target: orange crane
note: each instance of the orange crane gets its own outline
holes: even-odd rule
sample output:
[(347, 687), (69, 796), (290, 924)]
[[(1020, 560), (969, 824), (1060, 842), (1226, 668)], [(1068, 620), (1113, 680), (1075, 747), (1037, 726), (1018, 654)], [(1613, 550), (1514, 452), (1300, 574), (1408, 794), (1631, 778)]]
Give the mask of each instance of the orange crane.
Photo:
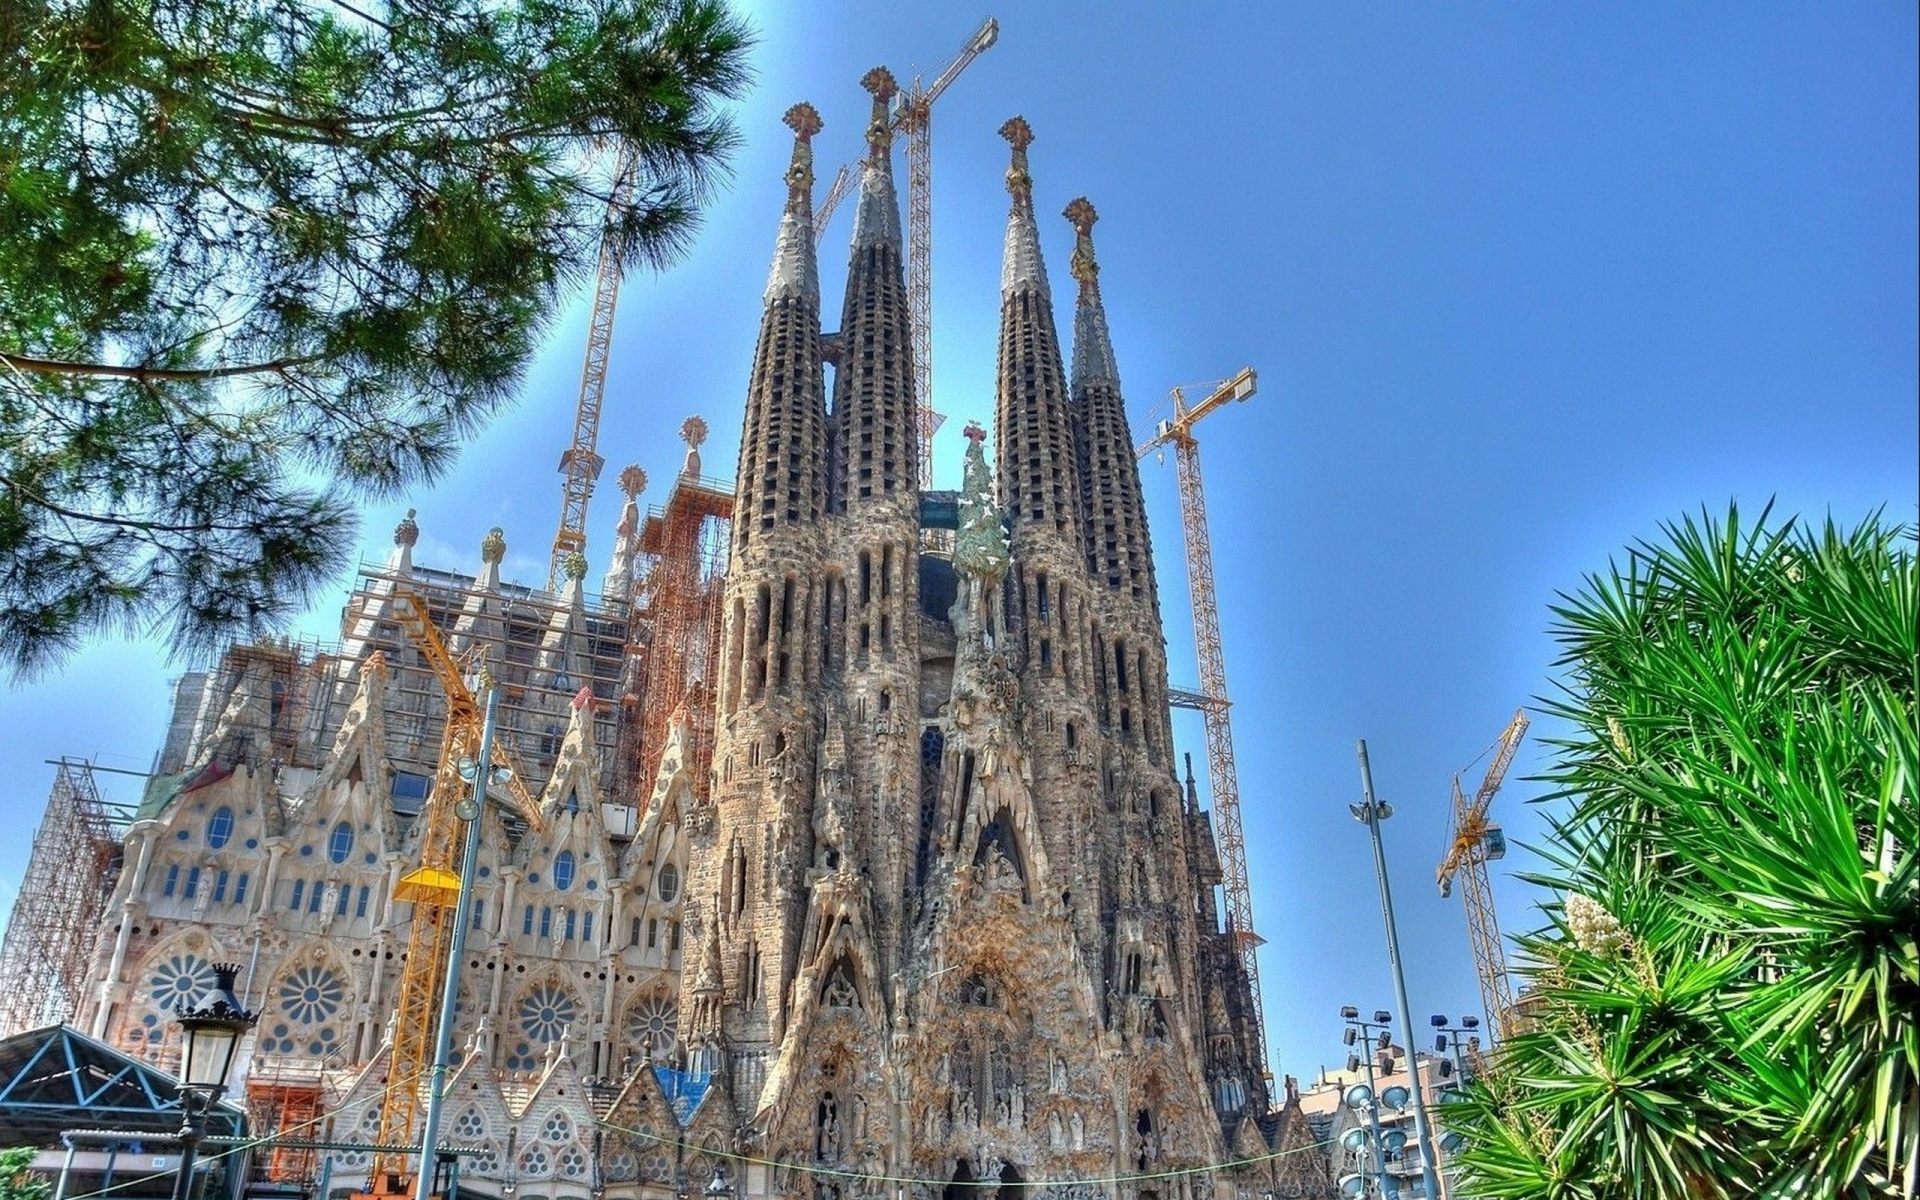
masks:
[(1197, 705), (1204, 717), (1209, 778), (1218, 844), (1223, 870), (1228, 930), (1241, 956), (1254, 1007), (1255, 1050), (1264, 1075), (1270, 1079), (1264, 1040), (1264, 1010), (1255, 951), (1264, 941), (1254, 930), (1224, 663), (1205, 501), (1194, 425), (1230, 403), (1244, 401), (1255, 393), (1258, 379), (1250, 366), (1212, 389), (1205, 398), (1189, 406), (1183, 388), (1171, 393), (1172, 417), (1158, 423), (1152, 436), (1135, 450), (1137, 460), (1169, 444), (1175, 451), (1200, 685)]
[[(547, 587), (557, 591), (567, 557), (584, 552), (587, 509), (593, 490), (605, 460), (596, 450), (616, 305), (622, 277), (621, 264), (609, 240), (603, 235), (598, 258), (595, 289), (571, 445), (562, 455), (558, 469), (563, 476), (563, 499), (561, 520), (553, 543)], [(630, 145), (622, 143), (614, 168), (613, 184), (608, 203), (608, 224), (632, 202), (638, 163)]]
[(1510, 1034), (1514, 1003), (1502, 941), (1485, 864), (1505, 855), (1505, 839), (1500, 827), (1486, 819), (1492, 799), (1500, 787), (1529, 725), (1524, 709), (1517, 712), (1496, 743), (1491, 764), (1471, 801), (1463, 794), (1458, 773), (1453, 778), (1453, 818), (1447, 852), (1436, 873), (1441, 897), (1449, 897), (1456, 875), (1464, 880), (1463, 898), (1483, 1004), (1493, 1037), (1502, 1041)]
[[(437, 772), (415, 826), (419, 831), (420, 863), (398, 880), (393, 899), (413, 905), (404, 963), (396, 991), (394, 1026), (377, 1145), (412, 1146), (436, 1042), (439, 1010), (460, 885), (459, 870), (466, 829), (480, 830), (480, 823), (460, 821), (455, 809), (467, 786), (460, 774), (461, 764), (478, 756), (484, 716), (481, 707), (431, 620), (426, 601), (408, 588), (394, 589), (395, 617), (435, 675), (446, 696), (447, 712)], [(381, 1152), (373, 1163), (366, 1196), (409, 1195), (406, 1153)], [(534, 830), (545, 827), (537, 805), (514, 770), (502, 741), (495, 740), (489, 758), (509, 772), (505, 785), (520, 815)]]
[[(931, 483), (931, 438), (945, 418), (933, 408), (931, 322), (931, 107), (979, 55), (994, 45), (999, 35), (998, 21), (989, 16), (930, 84), (923, 85), (919, 76), (896, 97), (892, 119), (892, 129), (907, 136), (908, 173), (907, 256), (905, 275), (909, 304), (911, 346), (919, 420), (919, 478), (923, 489)], [(854, 174), (850, 165), (838, 171), (814, 219), (816, 240), (823, 234), (834, 209), (851, 189)]]

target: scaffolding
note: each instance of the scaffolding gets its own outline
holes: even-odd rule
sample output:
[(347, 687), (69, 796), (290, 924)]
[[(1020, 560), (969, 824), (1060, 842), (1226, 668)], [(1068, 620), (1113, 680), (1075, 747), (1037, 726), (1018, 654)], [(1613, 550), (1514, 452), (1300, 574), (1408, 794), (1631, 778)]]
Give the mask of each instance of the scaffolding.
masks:
[(122, 864), (121, 841), (131, 814), (125, 807), (102, 800), (90, 762), (64, 758), (53, 763), (57, 771), (43, 819), (35, 835), (27, 867), (12, 908), (0, 954), (0, 1037), (73, 1020), (77, 1012), (95, 941)]
[(631, 710), (621, 756), (631, 773), (632, 790), (643, 799), (651, 785), (676, 714), (685, 713), (691, 735), (690, 766), (697, 793), (706, 795), (713, 751), (714, 711), (711, 683), (717, 671), (723, 594), (729, 555), (734, 493), (731, 485), (683, 473), (663, 506), (651, 506), (641, 529), (633, 626), (645, 639), (636, 647), (641, 659), (641, 685), (622, 698)]

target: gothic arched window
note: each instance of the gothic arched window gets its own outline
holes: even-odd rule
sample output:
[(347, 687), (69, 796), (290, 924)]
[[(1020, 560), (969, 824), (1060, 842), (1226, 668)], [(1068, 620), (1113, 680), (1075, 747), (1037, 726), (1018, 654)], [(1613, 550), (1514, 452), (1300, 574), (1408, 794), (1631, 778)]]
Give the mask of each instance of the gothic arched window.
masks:
[(328, 857), (333, 864), (343, 864), (350, 855), (354, 844), (354, 832), (350, 823), (342, 821), (335, 825), (330, 835), (328, 847)]
[(231, 808), (222, 805), (214, 811), (209, 820), (206, 832), (206, 840), (210, 849), (218, 850), (224, 847), (230, 839), (234, 828), (234, 817)]
[(557, 890), (565, 891), (569, 889), (575, 877), (576, 865), (575, 858), (571, 850), (562, 850), (555, 856), (552, 871), (552, 882)]

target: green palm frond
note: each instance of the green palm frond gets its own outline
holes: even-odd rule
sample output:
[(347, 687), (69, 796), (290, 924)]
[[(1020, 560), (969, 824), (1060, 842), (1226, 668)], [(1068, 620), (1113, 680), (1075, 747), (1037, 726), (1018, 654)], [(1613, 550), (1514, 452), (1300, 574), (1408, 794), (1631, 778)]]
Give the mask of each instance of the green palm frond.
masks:
[[(1544, 928), (1517, 938), (1533, 988), (1529, 1028), (1498, 1049), (1493, 1074), (1470, 1089), (1456, 1115), (1471, 1144), (1460, 1160), (1468, 1194), (1616, 1197), (1913, 1196), (1920, 1148), (1920, 950), (1920, 831), (1916, 629), (1920, 628), (1912, 534), (1871, 517), (1850, 530), (1761, 517), (1747, 524), (1735, 508), (1723, 519), (1687, 516), (1554, 607), (1564, 680), (1544, 707), (1566, 723), (1545, 778), (1553, 787), (1543, 869), (1526, 878), (1554, 893)], [(1617, 919), (1619, 935), (1583, 948), (1561, 900), (1577, 894)]]

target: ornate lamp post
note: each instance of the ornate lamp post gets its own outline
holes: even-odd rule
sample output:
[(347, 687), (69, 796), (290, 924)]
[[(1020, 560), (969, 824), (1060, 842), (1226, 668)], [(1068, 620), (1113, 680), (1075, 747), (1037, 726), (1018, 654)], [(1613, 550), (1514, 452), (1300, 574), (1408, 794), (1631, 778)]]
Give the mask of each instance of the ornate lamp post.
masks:
[(184, 1049), (180, 1085), (183, 1123), (179, 1133), (181, 1151), (172, 1200), (190, 1200), (197, 1147), (205, 1135), (205, 1117), (223, 1094), (241, 1038), (256, 1024), (257, 1014), (244, 1010), (232, 990), (240, 968), (233, 964), (215, 964), (216, 987), (203, 1004), (192, 1009), (183, 1005), (175, 1015), (182, 1034)]

